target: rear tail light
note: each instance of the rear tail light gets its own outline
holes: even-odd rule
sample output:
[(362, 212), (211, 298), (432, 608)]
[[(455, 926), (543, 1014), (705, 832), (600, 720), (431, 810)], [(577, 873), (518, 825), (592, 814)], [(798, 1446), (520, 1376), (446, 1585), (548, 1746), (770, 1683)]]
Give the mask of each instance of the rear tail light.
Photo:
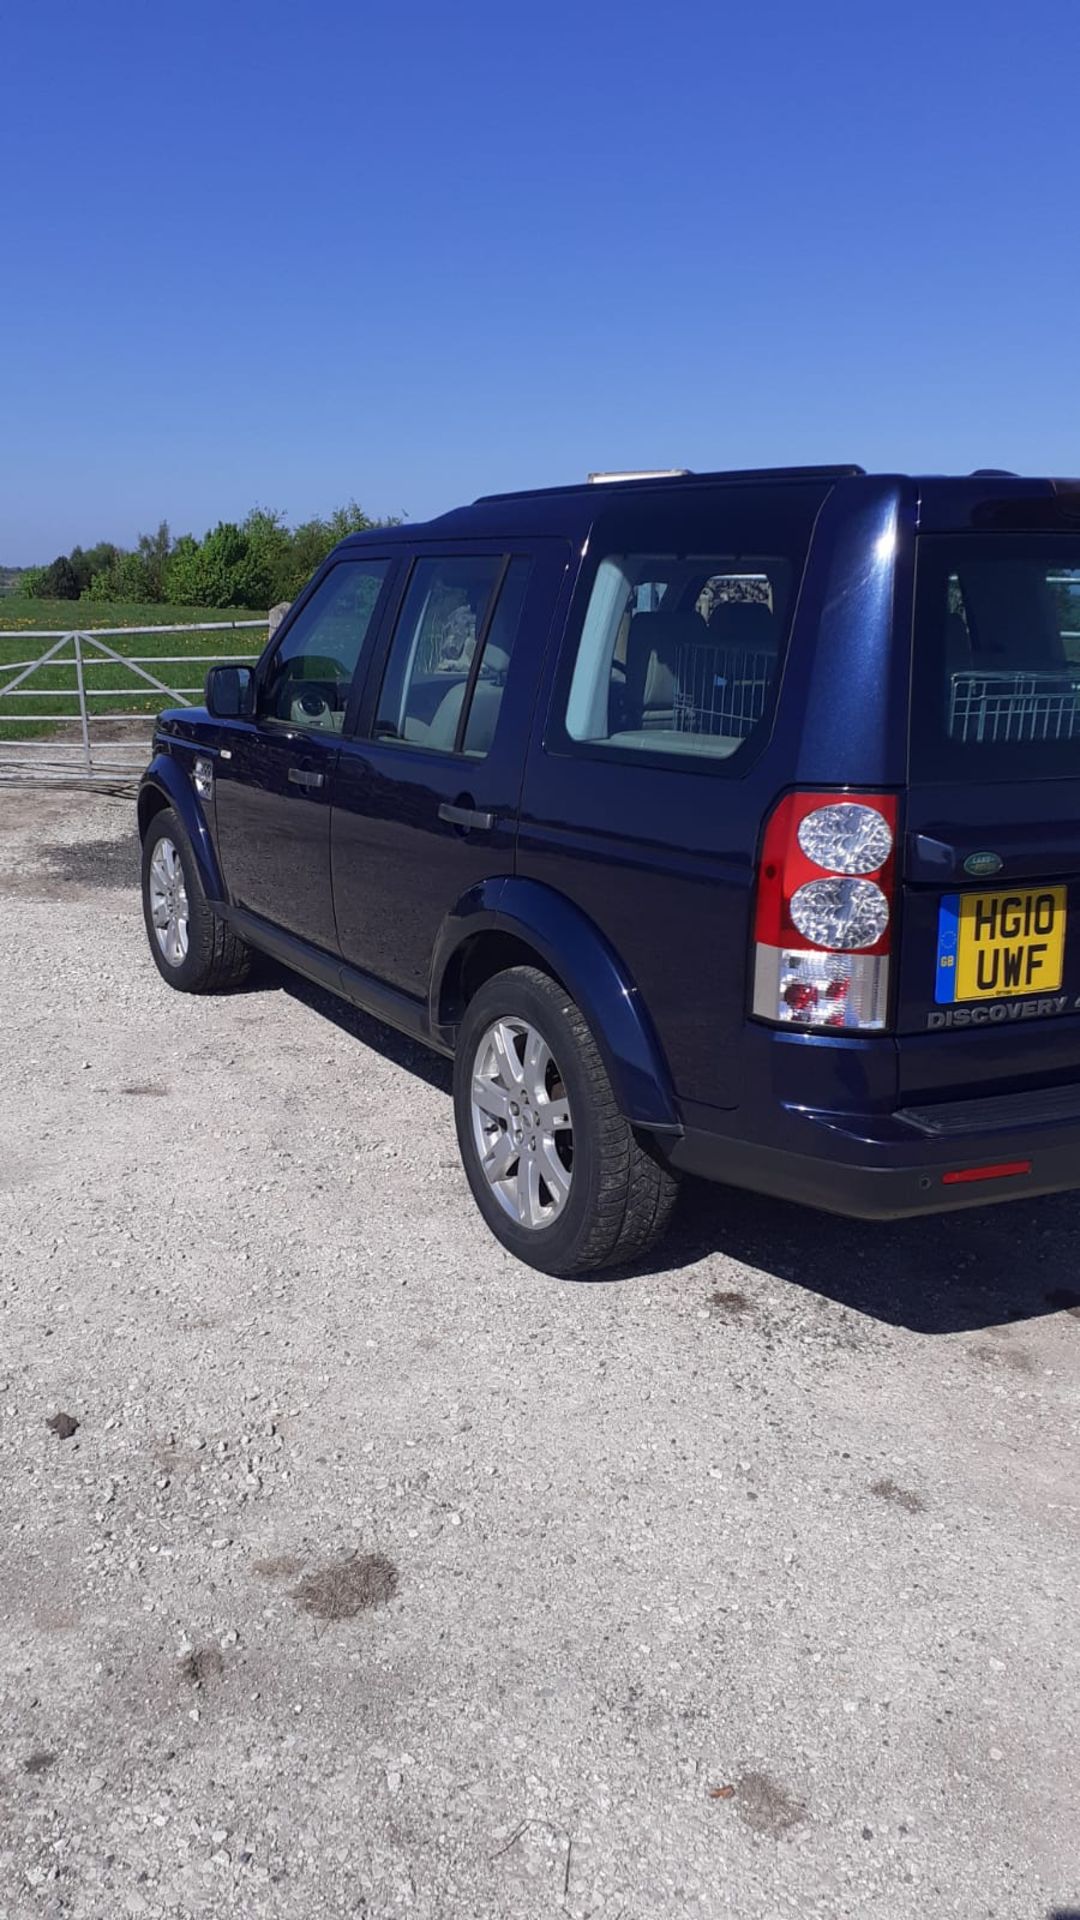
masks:
[(771, 1022), (807, 1029), (881, 1030), (886, 1024), (893, 916), (897, 802), (894, 795), (801, 793), (783, 797), (768, 820), (757, 878), (753, 1013)]

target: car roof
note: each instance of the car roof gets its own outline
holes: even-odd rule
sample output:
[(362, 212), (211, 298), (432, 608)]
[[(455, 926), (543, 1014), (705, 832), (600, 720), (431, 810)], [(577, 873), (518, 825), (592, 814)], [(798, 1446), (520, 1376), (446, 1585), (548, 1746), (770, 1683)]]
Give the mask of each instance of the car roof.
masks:
[(1080, 517), (1080, 480), (1020, 476), (1002, 469), (980, 469), (966, 475), (871, 473), (856, 464), (695, 472), (679, 470), (660, 474), (602, 475), (569, 485), (489, 494), (421, 523), (410, 522), (348, 536), (341, 547), (508, 536), (571, 537), (586, 530), (602, 509), (620, 498), (650, 496), (660, 499), (707, 489), (812, 486), (824, 491), (836, 486), (854, 494), (894, 489), (915, 501), (920, 528), (929, 530), (989, 524), (999, 517), (1002, 525), (1041, 524)]

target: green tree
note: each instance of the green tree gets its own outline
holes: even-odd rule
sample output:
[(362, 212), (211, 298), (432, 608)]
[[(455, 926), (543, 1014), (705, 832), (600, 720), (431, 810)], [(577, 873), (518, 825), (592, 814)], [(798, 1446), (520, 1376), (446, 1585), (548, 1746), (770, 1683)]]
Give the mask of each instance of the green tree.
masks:
[(79, 578), (69, 556), (60, 555), (46, 568), (37, 597), (68, 600), (78, 599), (80, 591)]
[(120, 556), (120, 549), (112, 542), (100, 542), (85, 551), (80, 545), (73, 548), (70, 557), (71, 564), (78, 580), (80, 595), (87, 591), (94, 577), (99, 573), (116, 562)]
[(162, 601), (165, 597), (165, 580), (172, 544), (168, 522), (162, 521), (153, 535), (142, 534), (138, 538), (137, 555), (145, 583), (145, 598), (149, 601)]
[(178, 604), (224, 608), (260, 604), (242, 597), (252, 583), (247, 565), (249, 543), (242, 529), (234, 523), (219, 522), (200, 542), (181, 542), (172, 556), (166, 575), (170, 597)]
[(166, 599), (166, 579), (172, 546), (168, 523), (162, 521), (154, 534), (140, 534), (134, 553), (112, 549), (113, 557), (92, 576), (85, 590), (88, 598), (95, 601), (130, 601), (155, 604)]
[(244, 521), (241, 530), (247, 542), (247, 556), (244, 568), (244, 589), (252, 596), (236, 603), (259, 608), (271, 606), (284, 599), (293, 597), (295, 590), (291, 586), (294, 571), (293, 536), (280, 512), (255, 507)]
[(281, 599), (292, 599), (339, 541), (354, 533), (371, 530), (381, 525), (400, 524), (397, 518), (382, 521), (372, 520), (354, 500), (337, 509), (326, 519), (314, 518), (299, 525), (292, 533), (292, 563), (286, 590), (279, 595)]
[(161, 522), (154, 534), (140, 534), (134, 551), (123, 551), (108, 541), (61, 556), (48, 568), (27, 570), (22, 591), (71, 598), (80, 596), (94, 602), (170, 603), (202, 607), (264, 609), (295, 596), (337, 543), (351, 534), (399, 522), (373, 520), (352, 500), (323, 518), (315, 517), (290, 530), (283, 512), (256, 506), (241, 523), (220, 522), (200, 540), (188, 533), (173, 541), (167, 522)]

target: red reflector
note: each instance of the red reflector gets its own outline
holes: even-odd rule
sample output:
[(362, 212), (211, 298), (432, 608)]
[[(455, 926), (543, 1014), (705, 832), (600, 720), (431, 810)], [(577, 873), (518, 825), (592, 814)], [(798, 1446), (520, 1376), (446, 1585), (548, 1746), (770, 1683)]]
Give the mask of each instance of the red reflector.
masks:
[(1011, 1163), (1003, 1163), (965, 1170), (946, 1172), (942, 1177), (942, 1184), (955, 1184), (975, 1182), (1027, 1174), (1031, 1172), (1031, 1161), (1019, 1161)]

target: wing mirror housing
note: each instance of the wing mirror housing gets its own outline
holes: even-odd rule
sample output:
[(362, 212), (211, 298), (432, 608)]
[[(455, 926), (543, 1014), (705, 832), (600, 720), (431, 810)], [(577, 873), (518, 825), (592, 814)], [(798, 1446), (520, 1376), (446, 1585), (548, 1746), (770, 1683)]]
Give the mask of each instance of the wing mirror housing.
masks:
[(213, 665), (208, 671), (205, 684), (205, 704), (211, 717), (225, 719), (247, 718), (253, 716), (255, 701), (255, 681), (253, 668), (248, 665)]

